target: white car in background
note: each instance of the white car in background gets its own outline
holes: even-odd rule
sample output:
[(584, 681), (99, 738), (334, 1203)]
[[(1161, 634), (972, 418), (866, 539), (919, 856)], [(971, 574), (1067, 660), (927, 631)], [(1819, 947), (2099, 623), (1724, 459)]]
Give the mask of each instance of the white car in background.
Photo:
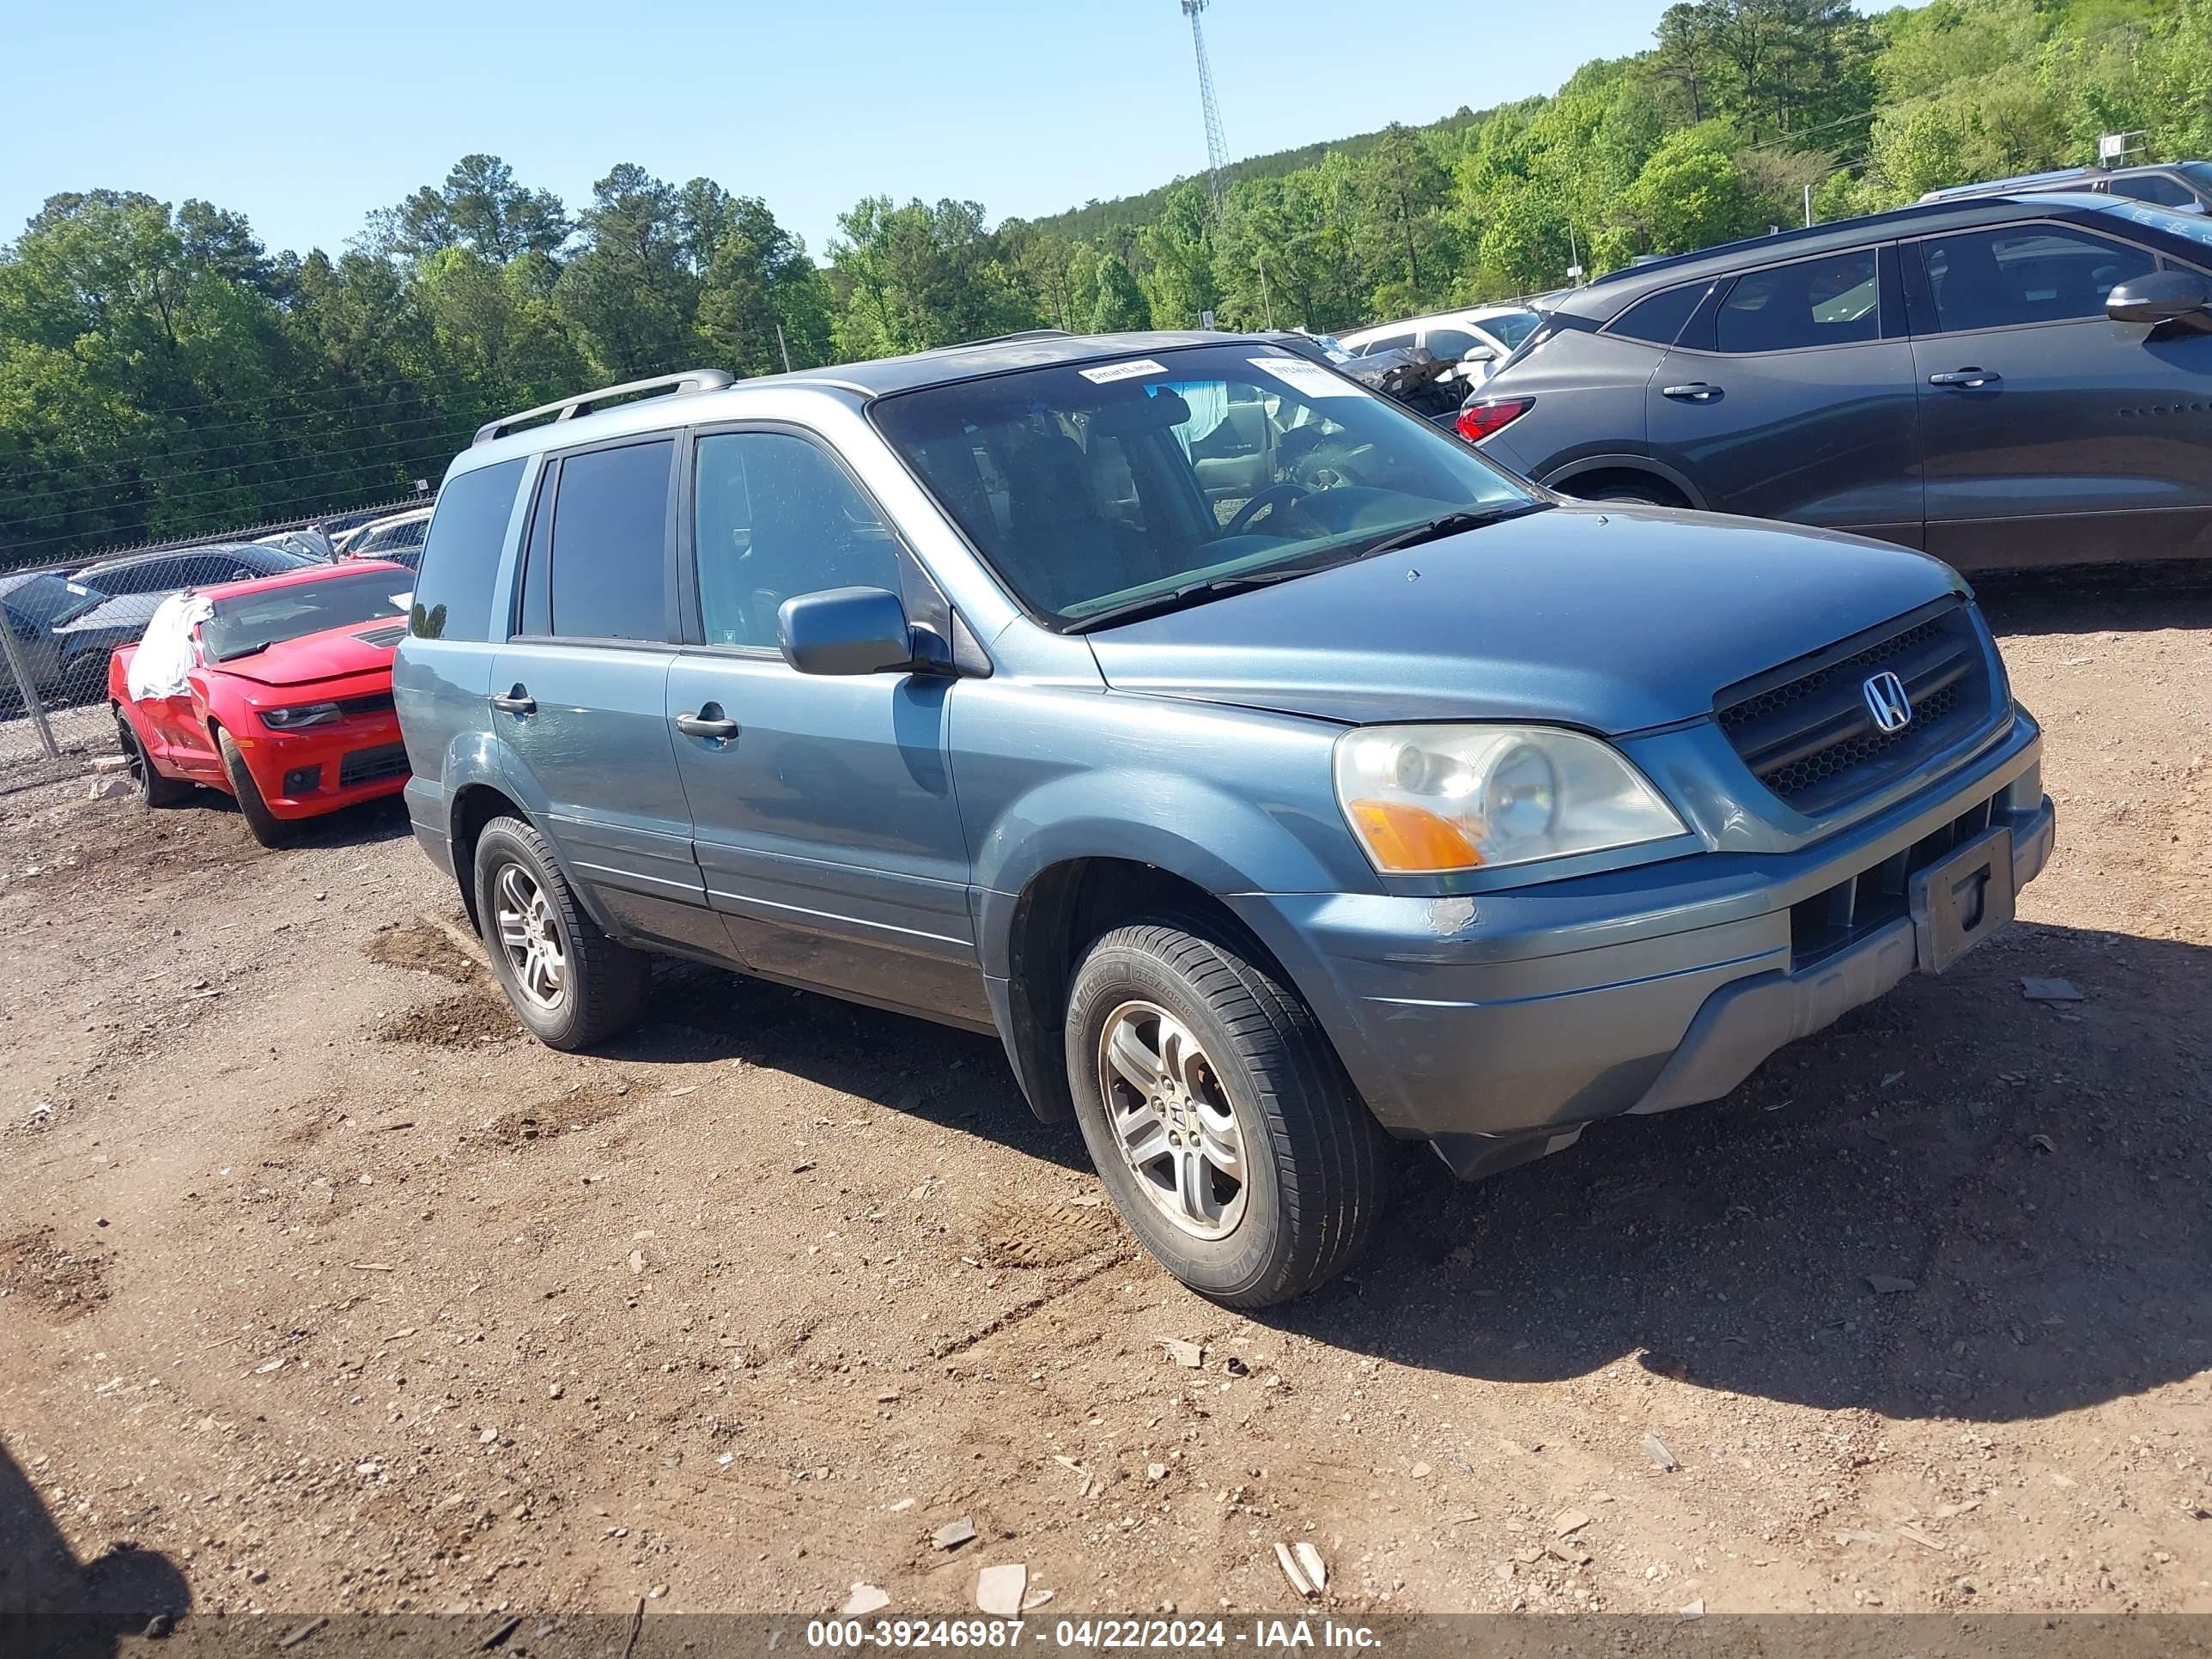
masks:
[(1516, 347), (1541, 324), (1540, 313), (1526, 307), (1501, 305), (1470, 308), (1407, 319), (1341, 334), (1338, 339), (1343, 349), (1361, 356), (1395, 349), (1423, 346), (1436, 358), (1460, 360), (1459, 377), (1470, 385), (1480, 384)]
[(432, 507), (412, 508), (359, 526), (340, 537), (337, 544), (337, 557), (344, 560), (376, 559), (417, 568)]

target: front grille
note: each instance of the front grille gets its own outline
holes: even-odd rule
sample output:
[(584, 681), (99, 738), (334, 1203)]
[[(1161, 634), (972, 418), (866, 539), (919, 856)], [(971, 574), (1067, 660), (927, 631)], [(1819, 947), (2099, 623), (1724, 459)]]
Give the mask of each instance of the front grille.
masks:
[(352, 751), (343, 757), (340, 766), (339, 787), (348, 788), (406, 775), (409, 769), (404, 744), (392, 744)]
[(363, 642), (378, 647), (395, 646), (407, 633), (409, 624), (404, 621), (358, 633), (353, 636)]
[[(1801, 813), (1814, 816), (1872, 791), (1925, 757), (1970, 735), (1992, 718), (1994, 689), (1979, 629), (1969, 606), (1955, 604), (1869, 643), (1857, 637), (1726, 690), (1715, 699), (1721, 729), (1750, 770), (1773, 794)], [(1865, 682), (1881, 670), (1894, 672), (1904, 684), (1912, 708), (1912, 720), (1898, 732), (1882, 732), (1875, 724), (1865, 700)]]
[(1981, 802), (1908, 848), (1790, 908), (1793, 972), (1816, 963), (1909, 913), (1909, 878), (1991, 826), (2001, 795)]

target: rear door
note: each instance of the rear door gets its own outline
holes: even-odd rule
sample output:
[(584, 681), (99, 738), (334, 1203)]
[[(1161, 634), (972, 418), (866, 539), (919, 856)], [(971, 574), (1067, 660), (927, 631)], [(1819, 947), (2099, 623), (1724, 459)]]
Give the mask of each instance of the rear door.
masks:
[(1909, 242), (1906, 269), (1926, 464), (1929, 550), (1963, 568), (2051, 564), (2189, 553), (2212, 543), (2212, 333), (2159, 333), (2106, 316), (2106, 298), (2114, 285), (2157, 269), (2160, 256), (2148, 247), (2069, 222), (2038, 220)]
[(1650, 454), (1695, 483), (1713, 510), (1849, 530), (1917, 546), (1922, 532), (1922, 497), (1912, 356), (1896, 279), (1896, 249), (1886, 244), (1832, 252), (1743, 273), (1712, 289), (1662, 361), (1646, 391)]
[(516, 630), (495, 658), (489, 718), (528, 805), (573, 874), (623, 933), (720, 954), (722, 939), (707, 908), (666, 713), (666, 683), (675, 653), (671, 515), (675, 438), (665, 434), (603, 444), (554, 457), (544, 469), (525, 545)]
[(786, 664), (777, 647), (777, 613), (784, 599), (829, 588), (860, 585), (901, 592), (911, 619), (951, 639), (949, 611), (872, 502), (823, 442), (794, 428), (756, 427), (705, 432), (696, 441), (689, 521), (696, 584), (687, 600), (690, 638), (667, 678), (665, 716), (694, 724), (674, 738), (709, 902), (722, 915), (736, 958), (755, 971), (973, 1025), (989, 1023), (968, 896), (971, 866), (952, 788), (949, 730), (951, 678), (900, 672), (855, 677), (804, 676)]

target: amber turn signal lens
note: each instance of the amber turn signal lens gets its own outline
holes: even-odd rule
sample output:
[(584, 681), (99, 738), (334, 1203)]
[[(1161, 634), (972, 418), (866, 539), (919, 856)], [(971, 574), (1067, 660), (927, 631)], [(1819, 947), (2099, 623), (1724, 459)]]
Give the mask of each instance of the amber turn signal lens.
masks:
[(1348, 807), (1378, 867), (1389, 872), (1422, 873), (1475, 867), (1483, 861), (1474, 844), (1459, 827), (1435, 813), (1406, 804), (1370, 799), (1352, 801)]

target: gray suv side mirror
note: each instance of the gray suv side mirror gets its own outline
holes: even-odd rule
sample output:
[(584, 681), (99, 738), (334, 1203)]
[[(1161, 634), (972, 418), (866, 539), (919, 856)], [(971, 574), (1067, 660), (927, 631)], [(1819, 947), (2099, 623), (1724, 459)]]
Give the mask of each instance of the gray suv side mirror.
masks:
[(2212, 331), (2212, 285), (2195, 272), (2171, 270), (2153, 272), (2118, 285), (2108, 293), (2106, 315), (2116, 321), (2157, 325), (2185, 322), (2196, 328)]
[(908, 668), (915, 665), (914, 637), (900, 598), (880, 587), (848, 586), (796, 596), (784, 600), (778, 611), (778, 643), (784, 659), (799, 673), (854, 677)]

